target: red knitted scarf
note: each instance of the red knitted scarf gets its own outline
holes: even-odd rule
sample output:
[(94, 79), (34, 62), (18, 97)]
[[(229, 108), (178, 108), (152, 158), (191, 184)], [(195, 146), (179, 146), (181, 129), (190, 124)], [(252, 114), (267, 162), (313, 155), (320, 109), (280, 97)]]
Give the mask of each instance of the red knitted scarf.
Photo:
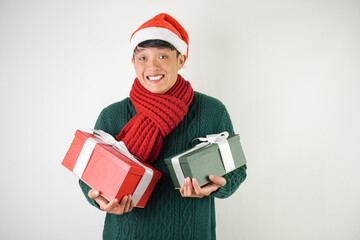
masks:
[(163, 95), (151, 93), (143, 87), (137, 78), (135, 80), (130, 93), (130, 99), (134, 106), (137, 113), (124, 127), (117, 137), (118, 141), (123, 141), (126, 145), (129, 151), (141, 161), (151, 163), (155, 161), (160, 151), (162, 144), (162, 138), (171, 132), (180, 122), (186, 114), (189, 106), (193, 98), (194, 94), (193, 90), (189, 82), (185, 80), (182, 76), (178, 74), (177, 81), (171, 89)]

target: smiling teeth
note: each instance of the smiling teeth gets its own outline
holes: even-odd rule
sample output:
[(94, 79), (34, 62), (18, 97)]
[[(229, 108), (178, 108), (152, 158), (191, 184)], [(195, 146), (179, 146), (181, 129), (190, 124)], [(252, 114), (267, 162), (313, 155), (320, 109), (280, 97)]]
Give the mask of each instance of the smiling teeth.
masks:
[(163, 78), (164, 75), (160, 75), (155, 77), (149, 77), (151, 76), (147, 77), (151, 80), (158, 80), (162, 78)]

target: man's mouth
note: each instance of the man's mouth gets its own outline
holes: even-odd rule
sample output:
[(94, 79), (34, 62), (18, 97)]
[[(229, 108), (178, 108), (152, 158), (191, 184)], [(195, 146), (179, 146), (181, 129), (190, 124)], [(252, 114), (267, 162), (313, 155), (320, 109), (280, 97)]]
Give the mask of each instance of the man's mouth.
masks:
[(147, 76), (146, 78), (149, 80), (154, 81), (159, 80), (165, 77), (163, 76), (165, 75), (157, 75), (155, 76)]

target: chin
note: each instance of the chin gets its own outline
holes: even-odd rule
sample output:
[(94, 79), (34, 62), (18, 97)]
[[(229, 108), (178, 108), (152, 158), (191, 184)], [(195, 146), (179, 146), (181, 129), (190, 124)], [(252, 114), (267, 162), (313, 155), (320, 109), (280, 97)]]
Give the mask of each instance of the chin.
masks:
[(146, 89), (150, 92), (156, 94), (163, 94), (164, 92), (164, 91), (160, 89), (148, 88), (150, 89)]
[(164, 91), (158, 90), (160, 91), (153, 91), (154, 94), (164, 94), (166, 92)]

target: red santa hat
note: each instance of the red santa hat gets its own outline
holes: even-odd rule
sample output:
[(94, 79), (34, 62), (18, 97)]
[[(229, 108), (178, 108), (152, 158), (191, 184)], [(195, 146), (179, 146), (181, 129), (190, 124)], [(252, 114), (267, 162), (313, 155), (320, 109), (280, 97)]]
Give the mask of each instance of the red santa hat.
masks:
[(170, 43), (179, 51), (181, 55), (188, 57), (188, 35), (184, 28), (172, 17), (165, 13), (161, 13), (152, 18), (140, 26), (132, 35), (130, 39), (131, 53), (132, 53), (138, 44), (144, 41), (149, 40), (162, 40)]

